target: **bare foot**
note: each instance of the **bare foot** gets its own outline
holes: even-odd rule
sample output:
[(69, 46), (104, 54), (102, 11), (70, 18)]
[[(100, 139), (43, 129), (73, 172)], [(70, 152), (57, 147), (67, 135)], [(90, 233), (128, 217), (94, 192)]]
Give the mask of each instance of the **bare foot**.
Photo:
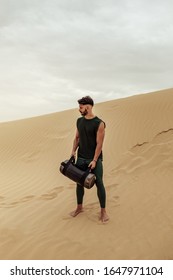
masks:
[(101, 209), (100, 218), (100, 220), (104, 223), (108, 221), (109, 219), (109, 217), (106, 212), (105, 209)]
[(81, 206), (77, 206), (76, 210), (73, 211), (69, 214), (73, 217), (76, 217), (79, 213), (83, 212), (83, 207)]

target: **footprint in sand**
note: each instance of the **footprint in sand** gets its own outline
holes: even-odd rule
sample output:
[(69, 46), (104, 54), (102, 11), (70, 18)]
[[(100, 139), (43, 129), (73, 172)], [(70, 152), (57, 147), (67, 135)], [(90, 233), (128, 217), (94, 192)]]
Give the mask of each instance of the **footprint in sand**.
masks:
[(36, 197), (32, 195), (30, 196), (26, 196), (17, 201), (16, 201), (9, 203), (3, 203), (5, 202), (1, 203), (1, 205), (4, 209), (5, 208), (12, 208), (22, 203), (30, 201)]
[(30, 201), (36, 197), (33, 195), (29, 195), (31, 196), (26, 196), (15, 202), (11, 203), (11, 205), (15, 205)]
[(38, 199), (43, 200), (51, 200), (57, 197), (57, 193), (56, 192), (52, 192), (50, 193), (44, 194)]
[[(55, 199), (58, 195), (60, 193), (63, 191), (64, 187), (60, 186), (62, 187), (57, 187), (51, 190), (47, 193), (44, 194), (39, 197), (37, 197), (33, 195), (31, 195), (23, 197), (20, 199), (16, 201), (11, 202), (11, 203), (0, 202), (0, 207), (3, 208), (12, 208), (24, 203), (28, 202), (34, 199), (41, 200), (50, 200)], [(1, 196), (0, 199), (1, 201), (5, 198)]]
[(42, 195), (37, 199), (44, 200), (50, 200), (55, 199), (58, 195), (60, 193), (63, 191), (64, 187), (60, 186), (62, 187), (57, 187), (49, 191), (49, 192)]
[(20, 199), (19, 202), (20, 203), (21, 203), (25, 202), (30, 201), (36, 197), (33, 195), (29, 195), (31, 196), (26, 196)]

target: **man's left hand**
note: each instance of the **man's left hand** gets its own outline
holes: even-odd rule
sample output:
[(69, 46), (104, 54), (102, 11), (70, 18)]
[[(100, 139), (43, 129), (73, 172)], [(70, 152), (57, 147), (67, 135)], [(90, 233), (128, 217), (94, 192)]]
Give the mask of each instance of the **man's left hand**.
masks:
[(89, 167), (92, 169), (94, 169), (96, 166), (96, 161), (93, 160), (93, 162), (92, 160), (88, 166)]

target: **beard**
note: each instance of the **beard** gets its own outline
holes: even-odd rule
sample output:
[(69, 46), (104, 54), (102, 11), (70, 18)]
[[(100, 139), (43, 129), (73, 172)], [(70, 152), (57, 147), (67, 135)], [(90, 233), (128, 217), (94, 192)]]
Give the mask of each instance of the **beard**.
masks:
[(84, 112), (81, 112), (80, 110), (80, 112), (82, 116), (86, 116), (88, 113), (87, 109), (86, 108)]

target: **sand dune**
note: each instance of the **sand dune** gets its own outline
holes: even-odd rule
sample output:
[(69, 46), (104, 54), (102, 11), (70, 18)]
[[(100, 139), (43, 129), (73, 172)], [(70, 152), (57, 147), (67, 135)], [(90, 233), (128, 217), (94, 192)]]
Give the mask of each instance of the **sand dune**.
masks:
[(104, 179), (107, 192), (107, 210), (110, 217), (109, 223), (103, 224), (98, 220), (99, 206), (95, 187), (90, 190), (86, 190), (84, 210), (79, 216), (72, 218), (68, 213), (76, 208), (75, 184), (59, 172), (59, 165), (61, 161), (68, 158), (71, 152), (76, 120), (79, 116), (77, 109), (65, 111), (43, 116), (0, 124), (0, 259), (169, 259), (173, 259), (173, 155), (173, 89), (96, 104), (94, 108), (95, 114), (104, 119), (107, 125), (104, 146)]

